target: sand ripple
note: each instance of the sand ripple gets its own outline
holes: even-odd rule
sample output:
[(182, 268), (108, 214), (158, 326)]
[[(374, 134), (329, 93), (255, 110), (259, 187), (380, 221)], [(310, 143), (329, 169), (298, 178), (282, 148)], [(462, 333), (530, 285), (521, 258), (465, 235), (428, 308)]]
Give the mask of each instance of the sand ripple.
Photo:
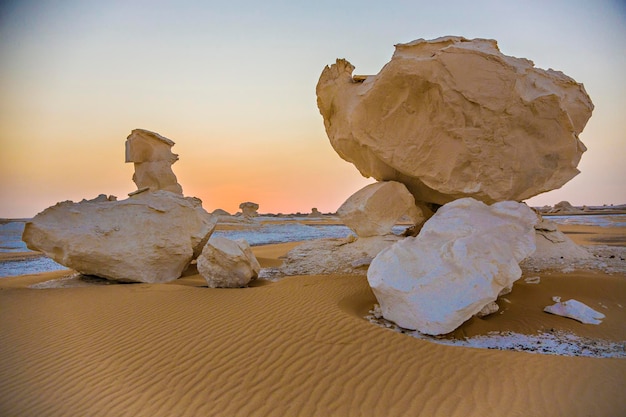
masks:
[(311, 276), (289, 278), (276, 283), (245, 289), (211, 289), (193, 286), (140, 284), (40, 290), (10, 289), (0, 290), (0, 416), (398, 416), (421, 415), (463, 416), (472, 415), (623, 415), (626, 407), (622, 392), (626, 379), (626, 360), (561, 357), (437, 345), (373, 326), (362, 318), (375, 301), (363, 276)]

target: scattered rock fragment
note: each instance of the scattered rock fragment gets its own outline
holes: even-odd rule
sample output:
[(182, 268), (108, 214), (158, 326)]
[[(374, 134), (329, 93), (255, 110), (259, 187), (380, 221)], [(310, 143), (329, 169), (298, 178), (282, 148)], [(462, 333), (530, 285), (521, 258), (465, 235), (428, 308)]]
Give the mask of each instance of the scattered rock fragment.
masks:
[(544, 311), (553, 314), (573, 319), (585, 324), (600, 324), (605, 317), (605, 315), (595, 310), (583, 303), (574, 299), (571, 299), (564, 302), (558, 301), (553, 305), (544, 307)]

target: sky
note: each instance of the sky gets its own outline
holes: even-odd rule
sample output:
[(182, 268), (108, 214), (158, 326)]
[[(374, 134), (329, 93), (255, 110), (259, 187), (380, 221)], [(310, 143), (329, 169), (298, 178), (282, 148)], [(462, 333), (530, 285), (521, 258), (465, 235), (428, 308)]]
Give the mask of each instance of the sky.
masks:
[(395, 44), (449, 35), (496, 39), (503, 54), (531, 59), (538, 68), (554, 68), (583, 83), (596, 108), (580, 138), (588, 149), (579, 165), (581, 173), (560, 189), (529, 199), (531, 206), (553, 205), (564, 199), (576, 205), (626, 204), (626, 4), (623, 0), (415, 1), (240, 1), (22, 0), (0, 1), (0, 218), (30, 217), (59, 201), (95, 198), (98, 194), (116, 195), (120, 200), (137, 188), (132, 181), (133, 165), (124, 163), (124, 143), (131, 130), (143, 127), (176, 141), (172, 149), (181, 159), (172, 167), (186, 195), (199, 197), (208, 212), (219, 208), (235, 213), (241, 201), (257, 202), (261, 213), (309, 213), (314, 206), (323, 212), (333, 212), (352, 194), (375, 180), (363, 178), (353, 165), (341, 159), (330, 145), (316, 104), (315, 87), (323, 67), (346, 57), (356, 67), (355, 74), (376, 74), (391, 59)]

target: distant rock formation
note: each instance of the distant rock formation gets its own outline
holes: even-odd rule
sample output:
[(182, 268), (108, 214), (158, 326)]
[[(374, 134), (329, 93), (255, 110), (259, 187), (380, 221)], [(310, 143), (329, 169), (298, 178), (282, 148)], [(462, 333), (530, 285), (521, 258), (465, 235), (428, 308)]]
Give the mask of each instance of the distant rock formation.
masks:
[(242, 211), (242, 213), (243, 217), (247, 219), (251, 219), (258, 216), (258, 212), (257, 211), (259, 208), (259, 204), (251, 202), (244, 202), (239, 205), (239, 207)]
[(215, 221), (202, 207), (199, 199), (181, 196), (176, 193), (161, 191), (141, 193), (122, 201), (112, 201), (104, 196), (76, 203), (70, 201), (62, 202), (43, 211), (26, 224), (22, 237), (30, 249), (40, 251), (58, 263), (86, 275), (94, 275), (112, 280), (132, 282), (161, 283), (177, 279), (195, 257), (199, 255), (214, 229)]
[(198, 271), (205, 279), (209, 288), (232, 288), (245, 287), (253, 280), (257, 278), (260, 271), (260, 266), (249, 245), (245, 240), (241, 239), (233, 241), (223, 237), (215, 236), (208, 241), (197, 261), (197, 265)]
[(318, 108), (324, 119), (327, 134), (333, 147), (342, 158), (354, 164), (363, 175), (383, 181), (393, 180), (405, 184), (416, 200), (441, 205), (462, 197), (472, 197), (487, 203), (510, 200), (519, 201), (562, 186), (579, 173), (577, 166), (585, 147), (578, 137), (591, 115), (593, 105), (582, 85), (560, 72), (536, 68), (530, 60), (502, 55), (495, 41), (448, 36), (432, 40), (421, 39), (405, 44), (398, 44), (391, 60), (374, 76), (352, 77), (354, 68), (348, 61), (340, 59), (323, 70), (316, 88)]
[(489, 206), (470, 198), (463, 198), (442, 206), (433, 217), (427, 221), (417, 237), (409, 237), (380, 252), (371, 263), (367, 274), (369, 283), (379, 303), (384, 317), (404, 328), (416, 330), (426, 334), (437, 335), (451, 332), (463, 323), (495, 300), (503, 289), (508, 288), (521, 276), (520, 262), (535, 250), (535, 234), (533, 226), (538, 221), (535, 213), (523, 204), (512, 202), (500, 202)]
[(355, 193), (344, 202), (337, 212), (343, 223), (351, 229), (360, 237), (381, 236), (392, 232), (392, 228), (401, 217), (407, 215), (416, 223), (425, 221), (425, 216), (416, 206), (414, 198), (403, 184), (395, 181), (385, 181), (368, 185)]
[(178, 155), (172, 153), (171, 148), (175, 143), (171, 140), (151, 131), (140, 129), (134, 129), (128, 137), (126, 141), (126, 162), (133, 162), (135, 170), (132, 180), (136, 183), (139, 192), (147, 190), (154, 191), (163, 190), (172, 192), (181, 195), (183, 194), (182, 187), (178, 184), (177, 179), (170, 166), (178, 160)]
[(322, 213), (319, 212), (317, 208), (313, 207), (311, 211), (312, 212), (308, 214), (308, 217), (313, 218), (321, 218), (323, 217)]
[(555, 214), (559, 213), (566, 214), (579, 213), (583, 212), (583, 210), (577, 207), (572, 206), (568, 201), (562, 201), (558, 203), (557, 203), (550, 212), (551, 214)]

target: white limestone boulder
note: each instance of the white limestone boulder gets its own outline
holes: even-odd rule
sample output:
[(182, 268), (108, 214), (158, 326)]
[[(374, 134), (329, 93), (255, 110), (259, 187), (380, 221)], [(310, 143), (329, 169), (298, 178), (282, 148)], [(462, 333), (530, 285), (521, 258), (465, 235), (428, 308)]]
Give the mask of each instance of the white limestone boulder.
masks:
[(198, 271), (206, 280), (208, 287), (213, 288), (232, 288), (245, 287), (253, 280), (257, 278), (260, 271), (260, 266), (249, 245), (244, 239), (232, 240), (218, 236), (214, 236), (209, 241), (204, 248), (201, 255), (197, 258), (197, 265)]
[(214, 229), (216, 220), (202, 208), (200, 199), (183, 196), (167, 191), (141, 193), (122, 201), (113, 201), (100, 197), (94, 200), (75, 203), (70, 201), (62, 202), (41, 212), (26, 224), (22, 237), (29, 249), (40, 251), (58, 263), (86, 275), (93, 275), (117, 281), (155, 283), (169, 282), (178, 278), (193, 259), (199, 255)]
[(323, 117), (327, 134), (333, 147), (342, 158), (354, 164), (362, 175), (380, 180), (403, 182), (418, 201), (441, 204), (465, 197), (472, 197), (487, 203), (510, 200), (521, 201), (541, 193), (561, 187), (578, 173), (577, 166), (585, 147), (578, 137), (592, 114), (593, 105), (583, 86), (561, 72), (536, 68), (530, 60), (503, 55), (494, 40), (448, 36), (432, 40), (421, 39), (405, 44), (397, 44), (392, 58), (377, 75), (352, 77), (354, 66), (342, 58), (323, 70), (316, 88), (318, 108)]
[(416, 206), (413, 196), (402, 183), (394, 181), (384, 181), (368, 185), (355, 193), (343, 203), (337, 212), (343, 223), (352, 230), (360, 237), (381, 236), (392, 232), (392, 228), (400, 218), (407, 215), (413, 223), (418, 223), (426, 219), (423, 214)]
[(178, 184), (177, 179), (171, 168), (172, 164), (178, 160), (178, 155), (171, 152), (171, 148), (175, 143), (171, 140), (162, 136), (157, 133), (142, 129), (134, 129), (128, 137), (126, 141), (126, 162), (130, 162), (134, 163), (134, 171), (133, 179), (139, 190), (144, 190), (154, 191), (163, 190), (182, 195), (182, 187)]
[(463, 198), (442, 206), (433, 217), (427, 221), (418, 236), (406, 238), (379, 253), (370, 265), (367, 276), (370, 285), (381, 307), (384, 317), (404, 328), (416, 330), (426, 334), (436, 335), (449, 333), (497, 298), (502, 289), (510, 286), (522, 276), (518, 263), (535, 250), (534, 224), (537, 220), (535, 213), (524, 204), (509, 201), (496, 203), (491, 206), (470, 198)]

